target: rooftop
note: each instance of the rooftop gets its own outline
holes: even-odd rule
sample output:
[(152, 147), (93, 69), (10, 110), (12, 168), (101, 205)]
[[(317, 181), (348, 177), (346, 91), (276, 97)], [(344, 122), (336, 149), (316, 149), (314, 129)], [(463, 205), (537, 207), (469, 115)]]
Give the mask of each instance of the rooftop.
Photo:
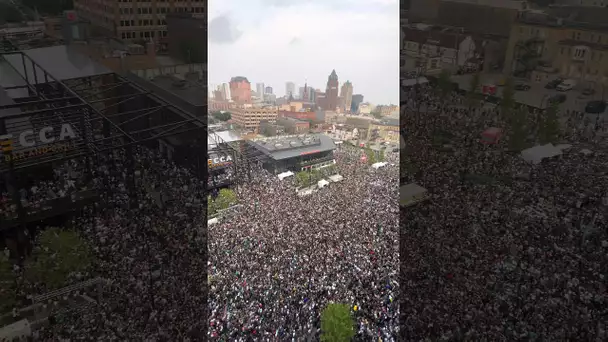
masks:
[(206, 86), (201, 81), (195, 80), (189, 80), (169, 75), (161, 75), (152, 79), (151, 82), (157, 86), (181, 98), (191, 104), (198, 106), (205, 105), (207, 101), (205, 94), (207, 93)]
[(251, 141), (252, 145), (265, 154), (276, 160), (287, 159), (298, 156), (323, 152), (334, 150), (336, 148), (335, 144), (331, 138), (322, 134), (307, 134), (303, 135), (297, 135), (283, 136), (259, 139)]
[[(56, 46), (45, 47), (26, 50), (23, 53), (29, 57), (34, 62), (47, 71), (53, 77), (61, 81), (71, 79), (107, 74), (113, 71), (95, 62), (87, 56), (80, 53), (75, 49), (64, 45), (58, 45)], [(3, 56), (10, 66), (21, 76), (25, 76), (24, 66), (20, 54), (7, 54)], [(33, 71), (30, 63), (26, 63), (27, 75), (30, 80), (34, 80)], [(44, 74), (41, 70), (36, 70), (37, 77), (42, 78)], [(44, 79), (40, 79), (39, 82), (44, 83)]]

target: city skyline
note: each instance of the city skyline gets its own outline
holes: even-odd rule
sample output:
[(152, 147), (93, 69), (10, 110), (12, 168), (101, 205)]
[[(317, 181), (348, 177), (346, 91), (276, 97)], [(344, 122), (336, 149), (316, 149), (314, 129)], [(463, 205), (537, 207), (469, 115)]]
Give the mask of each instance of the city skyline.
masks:
[(265, 0), (221, 2), (217, 0), (209, 0), (209, 83), (216, 84), (227, 83), (232, 77), (241, 76), (246, 77), (254, 89), (257, 82), (274, 87), (277, 96), (284, 96), (286, 81), (295, 83), (296, 91), (306, 83), (311, 87), (325, 91), (328, 76), (334, 68), (338, 76), (340, 88), (347, 80), (352, 83), (355, 93), (364, 94), (367, 101), (377, 104), (399, 104), (399, 3), (395, 0), (335, 0), (324, 2), (313, 0), (305, 2)]

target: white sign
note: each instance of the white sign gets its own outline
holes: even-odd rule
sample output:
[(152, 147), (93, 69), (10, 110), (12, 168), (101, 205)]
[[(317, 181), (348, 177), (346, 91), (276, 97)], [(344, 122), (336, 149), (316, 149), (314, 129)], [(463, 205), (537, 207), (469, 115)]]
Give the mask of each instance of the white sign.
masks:
[[(63, 123), (58, 134), (54, 132), (54, 127), (48, 126), (40, 129), (37, 133), (30, 129), (22, 131), (18, 136), (19, 145), (23, 147), (34, 147), (41, 144), (50, 144), (59, 141), (63, 141), (69, 138), (73, 139), (77, 137), (73, 129), (70, 124)], [(11, 141), (12, 145), (13, 134), (8, 134), (4, 135), (0, 135), (0, 141)]]

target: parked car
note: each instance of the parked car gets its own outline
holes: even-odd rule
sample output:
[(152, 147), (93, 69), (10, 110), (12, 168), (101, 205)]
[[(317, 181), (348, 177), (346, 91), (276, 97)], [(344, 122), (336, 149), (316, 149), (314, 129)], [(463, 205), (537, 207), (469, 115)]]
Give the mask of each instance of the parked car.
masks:
[(576, 85), (576, 81), (571, 79), (570, 79), (562, 82), (561, 84), (557, 85), (556, 89), (559, 91), (568, 91), (573, 89)]
[(589, 96), (594, 94), (596, 90), (589, 88), (582, 90), (582, 95)]
[(516, 84), (514, 88), (518, 91), (526, 91), (531, 89), (531, 86), (528, 84), (522, 83), (518, 83), (520, 84)]
[(557, 94), (548, 98), (548, 103), (551, 104), (559, 103), (563, 103), (567, 100), (567, 96), (564, 94)]
[(585, 108), (585, 112), (587, 113), (594, 114), (598, 114), (603, 113), (606, 109), (607, 105), (605, 101), (601, 101), (597, 100), (599, 101), (592, 101), (588, 102)]
[(563, 80), (562, 78), (558, 78), (556, 79), (551, 81), (546, 84), (545, 87), (547, 89), (554, 89), (560, 84), (564, 81)]

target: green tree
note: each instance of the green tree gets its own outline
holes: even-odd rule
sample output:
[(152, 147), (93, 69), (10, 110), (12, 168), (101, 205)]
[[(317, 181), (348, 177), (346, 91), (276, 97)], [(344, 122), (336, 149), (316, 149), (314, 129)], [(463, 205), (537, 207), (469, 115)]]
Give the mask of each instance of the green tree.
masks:
[(14, 6), (7, 3), (0, 3), (0, 24), (5, 23), (17, 23), (22, 21), (25, 20), (21, 14)]
[(559, 109), (557, 103), (552, 103), (544, 112), (540, 114), (539, 118), (538, 127), (538, 140), (543, 144), (555, 142), (559, 135), (560, 131), (560, 125), (558, 117), (558, 113)]
[(450, 72), (446, 70), (442, 70), (438, 78), (436, 90), (440, 100), (442, 104), (444, 103), (450, 93), (454, 88), (453, 84), (451, 80), (451, 76)]
[(510, 111), (511, 115), (507, 119), (508, 123), (507, 128), (507, 134), (508, 138), (509, 148), (514, 151), (519, 151), (525, 148), (527, 133), (528, 135), (526, 122), (527, 120), (527, 111), (524, 106)]
[(503, 120), (508, 121), (508, 118), (510, 118), (515, 106), (515, 102), (514, 95), (515, 94), (513, 81), (511, 78), (507, 78), (502, 92), (502, 98), (500, 104)]
[(467, 94), (467, 101), (469, 109), (473, 106), (478, 97), (478, 93), (477, 93), (480, 83), (480, 73), (476, 72), (473, 76), (470, 81), (470, 85), (469, 90)]
[(368, 164), (373, 164), (377, 162), (376, 154), (375, 151), (370, 148), (365, 148), (365, 152), (367, 159)]
[(330, 303), (323, 311), (321, 315), (321, 336), (320, 340), (323, 342), (350, 342), (355, 335), (355, 326), (353, 317), (351, 313), (349, 305), (334, 303)]
[(379, 150), (378, 157), (378, 161), (380, 162), (384, 162), (385, 158), (385, 153), (382, 149), (380, 152)]
[(187, 63), (201, 63), (205, 62), (206, 56), (202, 53), (202, 49), (196, 43), (189, 41), (183, 41), (180, 45), (180, 52), (183, 60)]
[(311, 179), (312, 175), (307, 171), (301, 171), (297, 173), (296, 173), (295, 177), (297, 186), (301, 186), (306, 187), (310, 185), (311, 183)]
[(12, 309), (15, 304), (16, 295), (15, 290), (15, 283), (16, 279), (14, 274), (12, 270), (12, 264), (8, 258), (2, 253), (0, 256), (0, 316), (8, 311)]
[(215, 118), (221, 121), (229, 121), (231, 118), (231, 114), (230, 112), (222, 111), (216, 111), (218, 112), (213, 112), (212, 115)]
[(25, 277), (28, 281), (46, 284), (47, 290), (53, 290), (64, 286), (68, 276), (72, 273), (87, 271), (91, 265), (93, 258), (92, 249), (77, 232), (58, 228), (50, 228), (41, 232), (38, 238), (38, 244), (34, 251), (33, 256), (26, 261), (25, 270)]
[(217, 206), (218, 210), (221, 210), (226, 209), (231, 206), (237, 203), (237, 197), (234, 191), (230, 189), (222, 188), (214, 202)]

